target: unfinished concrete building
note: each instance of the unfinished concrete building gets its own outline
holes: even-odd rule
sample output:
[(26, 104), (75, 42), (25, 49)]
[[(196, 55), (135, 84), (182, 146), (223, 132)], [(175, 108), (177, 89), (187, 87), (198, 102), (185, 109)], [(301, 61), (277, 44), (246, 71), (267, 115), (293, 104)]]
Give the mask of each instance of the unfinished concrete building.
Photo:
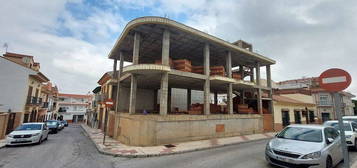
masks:
[[(253, 46), (242, 41), (231, 43), (169, 19), (158, 17), (141, 17), (128, 23), (109, 54), (109, 58), (114, 60), (113, 71), (113, 77), (110, 81), (112, 94), (111, 98), (116, 101), (116, 108), (108, 113), (115, 117), (109, 125), (114, 125), (113, 136), (125, 144), (143, 146), (149, 146), (184, 141), (241, 135), (261, 132), (265, 130), (272, 130), (272, 105), (271, 74), (270, 67), (275, 61), (251, 51)], [(186, 97), (182, 97), (188, 102), (186, 109), (172, 107), (172, 95), (171, 90), (175, 88), (184, 89)], [(202, 103), (192, 103), (192, 93), (200, 90), (203, 94)], [(260, 67), (266, 68), (267, 86), (260, 86)], [(227, 94), (226, 106), (217, 105), (217, 94)], [(124, 67), (123, 61), (133, 63)], [(116, 61), (120, 61), (119, 69)], [(212, 96), (215, 100), (211, 101)]]

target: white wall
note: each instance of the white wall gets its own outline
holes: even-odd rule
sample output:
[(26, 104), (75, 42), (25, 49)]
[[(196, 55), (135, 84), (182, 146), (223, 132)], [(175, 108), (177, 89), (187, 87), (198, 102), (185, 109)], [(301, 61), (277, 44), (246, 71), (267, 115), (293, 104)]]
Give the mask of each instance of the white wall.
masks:
[[(142, 112), (144, 109), (149, 111), (154, 109), (154, 90), (142, 89), (137, 89), (136, 102), (136, 111), (138, 112)], [(128, 111), (129, 107), (130, 95), (130, 88), (128, 88), (122, 87), (120, 91), (119, 106), (120, 110), (124, 111)]]
[(1, 104), (0, 108), (0, 112), (8, 111), (9, 108), (14, 112), (23, 112), (27, 97), (29, 74), (35, 74), (35, 72), (29, 69), (5, 59), (0, 57), (0, 104)]

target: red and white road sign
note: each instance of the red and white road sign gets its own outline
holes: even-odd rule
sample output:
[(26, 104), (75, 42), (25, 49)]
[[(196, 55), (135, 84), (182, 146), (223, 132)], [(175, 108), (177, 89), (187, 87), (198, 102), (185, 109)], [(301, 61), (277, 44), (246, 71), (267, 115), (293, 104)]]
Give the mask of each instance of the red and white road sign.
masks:
[(320, 87), (328, 91), (331, 91), (336, 92), (341, 91), (347, 88), (351, 83), (351, 77), (349, 73), (341, 69), (336, 68), (332, 68), (325, 71), (319, 76), (319, 81)]
[(111, 108), (109, 107), (113, 107), (114, 103), (112, 99), (107, 99), (105, 102), (106, 107)]

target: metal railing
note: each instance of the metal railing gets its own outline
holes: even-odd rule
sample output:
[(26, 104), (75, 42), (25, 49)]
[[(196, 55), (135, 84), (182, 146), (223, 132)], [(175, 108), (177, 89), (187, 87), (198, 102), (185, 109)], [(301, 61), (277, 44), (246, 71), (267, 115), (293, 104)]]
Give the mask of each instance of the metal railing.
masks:
[(320, 106), (333, 106), (333, 103), (330, 101), (319, 101), (317, 104)]
[(42, 98), (35, 97), (31, 96), (29, 96), (28, 98), (27, 96), (27, 100), (26, 103), (29, 104), (34, 105), (38, 105), (42, 103)]

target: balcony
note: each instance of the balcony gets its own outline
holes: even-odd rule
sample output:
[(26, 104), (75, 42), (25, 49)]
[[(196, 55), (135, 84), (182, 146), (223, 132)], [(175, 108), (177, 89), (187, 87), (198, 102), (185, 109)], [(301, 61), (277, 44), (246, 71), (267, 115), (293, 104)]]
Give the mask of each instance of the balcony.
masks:
[(49, 106), (49, 102), (43, 102), (42, 108), (48, 108)]
[(67, 109), (63, 108), (60, 107), (58, 111), (59, 113), (63, 113), (67, 111), (65, 110)]
[(320, 101), (316, 104), (319, 106), (325, 106), (326, 107), (333, 106), (333, 103), (330, 101)]
[(29, 105), (40, 105), (42, 102), (42, 98), (35, 97), (31, 96), (28, 96), (27, 99), (26, 103)]

